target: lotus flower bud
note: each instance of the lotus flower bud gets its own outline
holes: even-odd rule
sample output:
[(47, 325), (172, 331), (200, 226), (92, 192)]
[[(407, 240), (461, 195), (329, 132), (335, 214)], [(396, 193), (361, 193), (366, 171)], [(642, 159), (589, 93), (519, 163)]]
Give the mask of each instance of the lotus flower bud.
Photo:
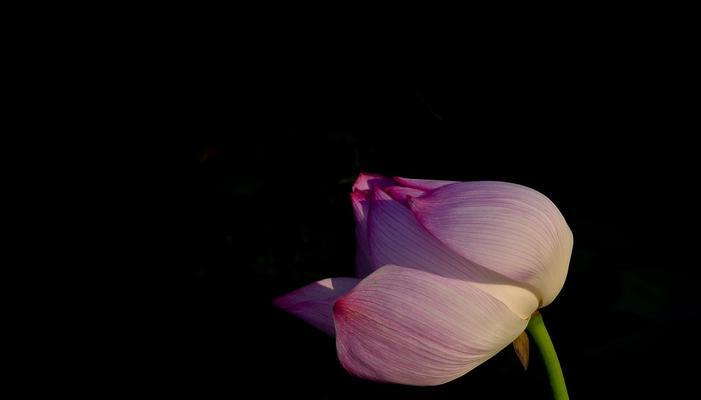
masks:
[(351, 373), (365, 379), (414, 385), (436, 385), (455, 379), (488, 359), (515, 340), (524, 330), (531, 315), (539, 308), (551, 303), (562, 288), (566, 277), (573, 243), (572, 233), (558, 209), (547, 197), (527, 187), (507, 182), (461, 182), (392, 178), (362, 173), (353, 186), (351, 197), (356, 223), (356, 278), (327, 279), (294, 291), (276, 300), (275, 304), (336, 337), (338, 356), (343, 366)]

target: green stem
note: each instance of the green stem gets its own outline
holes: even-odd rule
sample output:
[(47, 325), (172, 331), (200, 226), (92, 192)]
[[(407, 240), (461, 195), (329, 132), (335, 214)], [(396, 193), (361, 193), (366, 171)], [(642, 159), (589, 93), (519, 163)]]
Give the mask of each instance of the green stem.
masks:
[(527, 329), (537, 346), (544, 361), (555, 400), (569, 399), (562, 370), (554, 347), (551, 339), (546, 328), (540, 313), (537, 311), (531, 318), (528, 324)]

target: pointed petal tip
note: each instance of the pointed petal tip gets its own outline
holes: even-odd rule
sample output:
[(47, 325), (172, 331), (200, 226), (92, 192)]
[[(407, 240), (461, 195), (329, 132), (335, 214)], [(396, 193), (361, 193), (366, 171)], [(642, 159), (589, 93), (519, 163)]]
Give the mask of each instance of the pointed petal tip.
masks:
[(349, 194), (351, 200), (351, 204), (353, 208), (356, 221), (357, 224), (364, 225), (367, 214), (367, 209), (369, 205), (369, 193), (366, 189), (361, 191), (354, 191)]
[(271, 300), (271, 304), (276, 308), (283, 311), (287, 312), (294, 307), (295, 303), (296, 304), (300, 302), (295, 300), (297, 290), (300, 290), (301, 288), (276, 297)]
[(356, 278), (328, 278), (310, 284), (273, 299), (271, 304), (279, 309), (295, 316), (305, 321), (328, 334), (333, 336), (335, 332), (334, 328), (332, 307), (336, 300), (351, 290), (360, 280)]
[(390, 178), (388, 178), (379, 174), (361, 172), (356, 179), (352, 187), (353, 191), (358, 190), (368, 190), (378, 186), (383, 187), (390, 186), (396, 183)]

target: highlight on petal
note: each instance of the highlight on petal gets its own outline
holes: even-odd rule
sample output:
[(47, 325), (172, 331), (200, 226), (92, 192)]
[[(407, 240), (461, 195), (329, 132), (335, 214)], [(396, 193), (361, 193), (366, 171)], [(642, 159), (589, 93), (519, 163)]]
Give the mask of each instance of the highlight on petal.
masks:
[(442, 384), (462, 376), (513, 342), (526, 327), (528, 321), (514, 314), (503, 303), (466, 281), (444, 277), (420, 270), (395, 266), (383, 266), (358, 284), (355, 288), (336, 302), (333, 308), (336, 331), (336, 342), (339, 359), (346, 370), (357, 377), (378, 381), (423, 386)]
[(334, 336), (335, 332), (332, 314), (332, 308), (335, 301), (356, 286), (360, 279), (343, 277), (341, 278), (329, 278), (312, 283), (273, 300), (273, 304), (277, 307), (307, 322), (328, 334)]
[(539, 300), (530, 288), (488, 269), (469, 261), (453, 251), (427, 231), (419, 222), (411, 211), (382, 190), (376, 189), (373, 193), (370, 203), (368, 222), (368, 243), (371, 265), (375, 268), (388, 264), (398, 265), (430, 272), (446, 277), (473, 282), (475, 286), (497, 298), (523, 319), (527, 319), (538, 307)]
[(454, 181), (434, 180), (418, 179), (414, 179), (399, 177), (393, 177), (394, 180), (403, 186), (417, 189), (425, 191), (433, 190), (447, 185), (453, 184), (458, 182)]
[(354, 191), (371, 190), (376, 187), (384, 187), (397, 184), (391, 179), (377, 174), (373, 174), (361, 172), (354, 183), (352, 189)]
[(408, 204), (420, 222), (427, 230), (450, 248), (465, 258), (519, 282), (531, 285), (537, 291), (541, 307), (549, 304), (557, 295), (563, 286), (567, 272), (573, 243), (572, 234), (559, 210), (547, 197), (532, 189), (520, 185), (503, 182), (466, 182), (441, 187), (419, 198), (410, 199)]

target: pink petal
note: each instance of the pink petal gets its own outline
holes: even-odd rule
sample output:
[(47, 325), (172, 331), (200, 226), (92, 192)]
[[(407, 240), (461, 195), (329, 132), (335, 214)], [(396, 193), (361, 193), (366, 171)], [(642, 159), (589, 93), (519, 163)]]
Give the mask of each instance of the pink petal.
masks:
[(525, 329), (527, 322), (511, 312), (504, 304), (465, 281), (452, 279), (413, 269), (394, 266), (384, 266), (359, 283), (351, 292), (337, 301), (333, 308), (336, 327), (336, 342), (339, 359), (346, 370), (357, 377), (378, 381), (423, 386), (442, 384), (461, 376), (485, 361), (509, 344)]
[(367, 236), (367, 219), (369, 204), (368, 191), (356, 191), (351, 193), (351, 198), (356, 224), (355, 230), (357, 243), (355, 264), (356, 262), (356, 276), (362, 278), (368, 275), (374, 270), (370, 261)]
[(373, 174), (361, 172), (354, 183), (352, 189), (354, 191), (370, 190), (376, 187), (383, 187), (397, 184), (391, 179), (377, 174)]
[(372, 264), (366, 251), (363, 250), (360, 246), (356, 246), (355, 261), (355, 268), (356, 276), (361, 279), (367, 276), (375, 270)]
[(390, 186), (382, 189), (394, 199), (406, 205), (408, 198), (413, 197), (417, 197), (421, 196), (426, 193), (426, 191), (418, 189), (408, 187), (398, 186)]
[(394, 177), (393, 179), (400, 184), (407, 187), (418, 189), (426, 191), (433, 190), (450, 184), (459, 183), (454, 181), (432, 180), (418, 179), (414, 179), (399, 177)]
[(332, 316), (332, 308), (335, 301), (356, 286), (359, 280), (355, 278), (347, 278), (328, 278), (305, 286), (273, 300), (273, 304), (277, 307), (305, 321), (332, 336), (335, 334), (334, 324)]
[(381, 190), (375, 189), (370, 206), (368, 224), (368, 239), (371, 264), (375, 268), (388, 264), (398, 265), (430, 272), (446, 277), (473, 282), (476, 286), (500, 300), (522, 318), (527, 319), (538, 308), (538, 298), (526, 287), (508, 278), (469, 261), (453, 251), (427, 231), (417, 220), (410, 210)]
[(572, 234), (559, 210), (547, 197), (532, 189), (520, 185), (502, 182), (466, 182), (442, 187), (420, 198), (410, 199), (409, 206), (425, 228), (449, 247), (463, 257), (512, 279), (534, 287), (542, 306), (549, 304), (561, 290), (567, 273), (572, 247)]

